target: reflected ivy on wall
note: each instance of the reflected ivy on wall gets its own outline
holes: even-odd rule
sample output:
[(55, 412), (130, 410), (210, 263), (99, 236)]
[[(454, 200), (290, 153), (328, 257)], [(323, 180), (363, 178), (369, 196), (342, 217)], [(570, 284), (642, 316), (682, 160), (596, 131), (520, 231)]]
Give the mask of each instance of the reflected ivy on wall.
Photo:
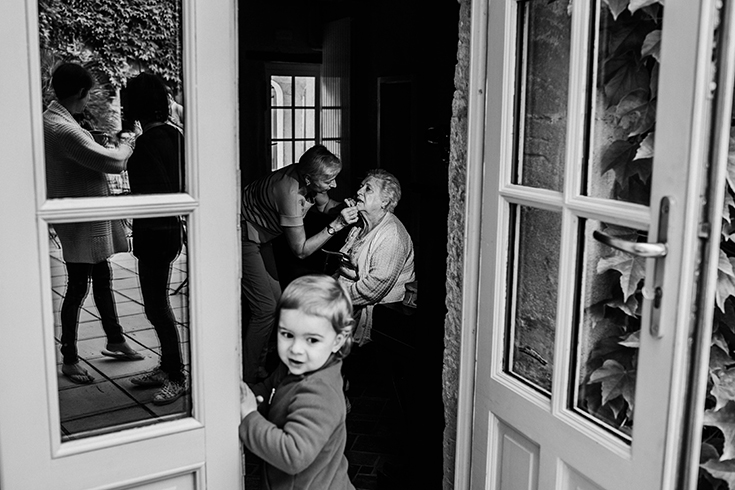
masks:
[[(661, 28), (663, 12), (662, 5), (655, 1), (617, 0), (603, 0), (601, 30), (600, 85), (596, 87), (603, 97), (606, 114), (612, 123), (611, 134), (615, 136), (602, 149), (600, 167), (602, 175), (611, 173), (614, 177), (612, 199), (648, 205), (649, 201), (655, 126)], [(593, 319), (595, 331), (601, 332), (586, 362), (586, 376), (580, 387), (583, 408), (628, 435), (633, 430), (634, 398), (641, 315), (644, 260), (610, 248), (598, 260), (596, 270), (600, 284), (608, 288), (605, 297), (587, 310)], [(630, 241), (646, 242), (648, 237), (644, 233), (607, 225), (603, 230), (606, 234)]]
[[(617, 126), (615, 134), (619, 136), (603, 150), (602, 173), (613, 172), (615, 177), (614, 198), (648, 205), (655, 133), (655, 122), (663, 3), (656, 0), (603, 0), (612, 19), (604, 59), (602, 89)], [(722, 228), (707, 394), (704, 417), (698, 490), (735, 490), (735, 137), (731, 137)], [(626, 318), (615, 320), (620, 327), (598, 342), (588, 362), (591, 372), (587, 381), (587, 407), (604, 419), (628, 429), (634, 406), (635, 360), (638, 347), (642, 277), (634, 271), (643, 264), (615, 258), (616, 254), (598, 259), (598, 274), (611, 270), (620, 275), (619, 287), (612, 288), (597, 317), (602, 321), (607, 316), (618, 314)], [(645, 236), (639, 236), (637, 241), (647, 241)], [(588, 389), (593, 385), (599, 385), (599, 390)], [(615, 230), (607, 228), (606, 233), (614, 234)]]
[(181, 0), (39, 0), (39, 32), (41, 48), (60, 54), (76, 55), (81, 48), (87, 52), (93, 69), (115, 88), (121, 88), (131, 68), (143, 68), (160, 75), (171, 84), (175, 90), (181, 88), (182, 59), (181, 46)]
[(110, 134), (120, 129), (119, 113), (113, 103), (119, 89), (123, 87), (127, 78), (142, 70), (159, 74), (171, 87), (174, 92), (182, 88), (181, 0), (39, 0), (39, 39), (41, 51), (41, 65), (44, 109), (54, 97), (50, 82), (52, 71), (60, 62), (76, 62), (82, 64), (94, 75), (98, 83), (90, 93), (90, 100), (83, 116), (85, 121), (94, 129)]

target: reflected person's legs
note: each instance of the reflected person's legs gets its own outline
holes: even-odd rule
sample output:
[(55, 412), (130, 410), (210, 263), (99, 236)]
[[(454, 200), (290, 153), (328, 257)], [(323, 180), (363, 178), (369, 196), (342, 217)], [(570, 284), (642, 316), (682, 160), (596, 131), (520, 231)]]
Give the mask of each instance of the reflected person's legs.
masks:
[(63, 302), (61, 308), (60, 317), (62, 329), (61, 342), (61, 350), (64, 365), (74, 364), (78, 362), (78, 353), (76, 344), (79, 313), (88, 291), (89, 280), (92, 273), (93, 264), (77, 263), (66, 262), (67, 276), (67, 286)]
[(167, 374), (170, 381), (179, 382), (184, 379), (178, 332), (175, 317), (171, 309), (168, 294), (168, 288), (171, 266), (171, 262), (161, 262), (138, 259), (138, 268), (140, 285), (146, 316), (154, 327), (160, 342), (161, 354), (160, 369)]
[(262, 245), (244, 239), (242, 246), (242, 292), (248, 302), (251, 312), (251, 317), (244, 335), (244, 380), (249, 383), (257, 381), (259, 377), (259, 368), (263, 368), (267, 351), (266, 347), (272, 330), (277, 302), (281, 295), (281, 291), (275, 267), (275, 260), (271, 244)]
[(111, 286), (112, 275), (110, 266), (108, 260), (104, 260), (91, 266), (93, 297), (109, 344), (118, 344), (124, 342), (123, 331), (118, 319), (116, 308)]

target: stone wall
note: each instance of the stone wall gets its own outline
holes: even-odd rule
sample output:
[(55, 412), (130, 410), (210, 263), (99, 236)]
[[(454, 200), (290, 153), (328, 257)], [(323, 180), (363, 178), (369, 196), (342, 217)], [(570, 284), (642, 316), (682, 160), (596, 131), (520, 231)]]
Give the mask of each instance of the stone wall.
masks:
[(443, 396), (445, 415), (444, 452), (444, 489), (453, 489), (454, 465), (456, 447), (457, 411), (461, 330), (462, 290), (462, 265), (464, 258), (464, 242), (467, 154), (467, 105), (469, 84), (470, 0), (458, 0), (460, 4), (459, 31), (455, 85), (451, 126), (451, 145), (448, 187), (450, 196), (448, 222), (446, 300), (447, 314), (445, 320), (445, 356), (443, 375)]

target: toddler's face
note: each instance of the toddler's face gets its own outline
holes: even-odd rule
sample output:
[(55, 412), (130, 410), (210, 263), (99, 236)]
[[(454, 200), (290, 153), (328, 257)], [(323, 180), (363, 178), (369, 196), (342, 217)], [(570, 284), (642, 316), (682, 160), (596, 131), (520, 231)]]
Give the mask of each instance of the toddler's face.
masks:
[(308, 314), (296, 309), (283, 309), (280, 313), (277, 342), (279, 356), (292, 374), (298, 375), (317, 370), (325, 364), (331, 354), (338, 351), (344, 343), (345, 339), (344, 334), (337, 334), (329, 321), (325, 318)]

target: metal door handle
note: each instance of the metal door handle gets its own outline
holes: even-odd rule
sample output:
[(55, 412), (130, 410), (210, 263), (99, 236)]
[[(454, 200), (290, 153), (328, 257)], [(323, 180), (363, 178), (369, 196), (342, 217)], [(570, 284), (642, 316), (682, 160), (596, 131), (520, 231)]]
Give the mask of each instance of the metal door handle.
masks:
[[(607, 235), (597, 230), (593, 230), (593, 237), (602, 243), (611, 247), (642, 258), (653, 259), (658, 259), (666, 257), (668, 252), (667, 242), (668, 238), (668, 224), (674, 202), (670, 197), (665, 196), (661, 199), (659, 211), (658, 236), (659, 243), (641, 243), (624, 240)], [(642, 293), (645, 299), (650, 300), (653, 308), (649, 327), (651, 335), (655, 338), (661, 338), (664, 334), (660, 320), (662, 299), (664, 295), (663, 283), (666, 260), (656, 263), (654, 276), (651, 281), (647, 278)]]
[(667, 256), (668, 249), (666, 243), (647, 243), (633, 242), (613, 237), (597, 230), (593, 230), (593, 237), (600, 242), (611, 247), (636, 256), (644, 258), (658, 258)]

